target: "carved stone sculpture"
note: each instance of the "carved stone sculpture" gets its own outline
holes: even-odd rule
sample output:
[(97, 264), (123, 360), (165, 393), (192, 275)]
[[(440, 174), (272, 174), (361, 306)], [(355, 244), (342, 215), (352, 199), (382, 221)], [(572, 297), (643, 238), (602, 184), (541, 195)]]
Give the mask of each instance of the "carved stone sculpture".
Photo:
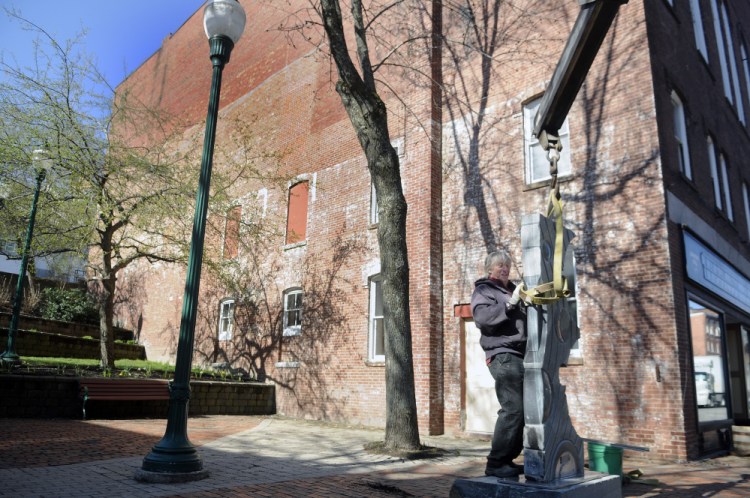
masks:
[[(571, 348), (579, 338), (575, 308), (567, 298), (562, 298), (553, 303), (529, 306), (527, 323), (528, 341), (525, 358), (524, 401), (525, 418), (524, 439), (524, 473), (527, 479), (543, 482), (583, 476), (583, 443), (573, 427), (569, 416), (564, 386), (560, 383), (559, 368), (567, 364)], [(521, 232), (525, 284), (528, 289), (553, 280), (553, 264), (556, 234), (555, 221), (539, 214), (523, 216)], [(572, 286), (574, 273), (573, 254), (567, 248), (574, 235), (572, 231), (565, 229), (563, 239), (563, 272)]]

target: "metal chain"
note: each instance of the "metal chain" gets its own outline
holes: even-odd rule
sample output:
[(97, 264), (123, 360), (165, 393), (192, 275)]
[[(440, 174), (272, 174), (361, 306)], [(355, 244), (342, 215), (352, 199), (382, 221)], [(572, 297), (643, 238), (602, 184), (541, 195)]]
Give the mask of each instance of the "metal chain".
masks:
[(560, 188), (558, 180), (558, 162), (560, 158), (560, 153), (562, 146), (558, 138), (548, 136), (548, 158), (550, 162), (550, 169), (551, 183), (550, 187), (557, 199), (561, 199)]

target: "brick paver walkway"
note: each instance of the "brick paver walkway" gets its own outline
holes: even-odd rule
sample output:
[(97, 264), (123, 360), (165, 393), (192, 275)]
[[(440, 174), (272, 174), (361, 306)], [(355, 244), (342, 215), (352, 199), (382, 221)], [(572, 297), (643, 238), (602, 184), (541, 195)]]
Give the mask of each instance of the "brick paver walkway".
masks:
[[(24, 419), (6, 419), (0, 421), (4, 437), (0, 437), (0, 469), (23, 468), (64, 465), (131, 456), (145, 456), (164, 434), (167, 421), (160, 419), (114, 420)], [(199, 446), (231, 434), (254, 428), (262, 421), (264, 417), (238, 416), (189, 417), (188, 424), (189, 438), (194, 445)]]
[[(363, 443), (382, 439), (382, 431), (270, 417), (209, 416), (188, 419), (189, 438), (199, 449), (210, 478), (200, 481), (178, 484), (145, 484), (132, 479), (143, 458), (164, 433), (166, 420), (30, 420), (4, 419), (0, 446), (0, 496), (27, 497), (123, 497), (158, 496), (200, 498), (233, 496), (246, 497), (447, 497), (455, 478), (481, 476), (488, 442), (476, 439), (461, 439), (442, 436), (423, 438), (423, 443), (451, 450), (448, 455), (436, 459), (410, 462), (362, 451)], [(629, 458), (626, 451), (625, 471), (641, 468), (645, 478), (658, 479), (659, 485), (630, 484), (623, 487), (623, 497), (750, 497), (750, 459), (733, 456), (699, 462), (659, 465)]]

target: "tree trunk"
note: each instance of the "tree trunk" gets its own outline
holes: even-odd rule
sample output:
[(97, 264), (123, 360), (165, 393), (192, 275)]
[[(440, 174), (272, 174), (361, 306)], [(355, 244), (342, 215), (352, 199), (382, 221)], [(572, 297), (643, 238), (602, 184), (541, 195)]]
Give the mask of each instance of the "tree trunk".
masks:
[[(386, 412), (385, 446), (392, 449), (417, 449), (420, 445), (415, 394), (409, 304), (409, 271), (406, 238), (406, 225), (407, 205), (402, 191), (398, 157), (390, 142), (386, 109), (374, 86), (363, 30), (357, 32), (357, 42), (364, 79), (360, 76), (351, 60), (345, 41), (339, 3), (335, 0), (321, 0), (321, 6), (324, 25), (329, 41), (331, 54), (337, 66), (339, 77), (336, 87), (364, 152), (377, 195), (379, 215), (378, 234), (384, 299)], [(357, 25), (357, 17), (361, 18), (361, 4), (355, 0), (352, 7)]]
[(100, 364), (102, 368), (109, 369), (114, 368), (115, 359), (114, 352), (114, 329), (113, 324), (116, 277), (113, 275), (108, 278), (101, 280), (99, 315), (100, 317), (100, 349), (101, 355)]
[(113, 268), (112, 257), (112, 224), (108, 221), (112, 218), (107, 218), (106, 229), (100, 232), (100, 246), (102, 250), (102, 256), (101, 279), (97, 290), (99, 306), (100, 327), (100, 364), (102, 368), (109, 369), (114, 368), (114, 341), (113, 326), (114, 304), (117, 278)]

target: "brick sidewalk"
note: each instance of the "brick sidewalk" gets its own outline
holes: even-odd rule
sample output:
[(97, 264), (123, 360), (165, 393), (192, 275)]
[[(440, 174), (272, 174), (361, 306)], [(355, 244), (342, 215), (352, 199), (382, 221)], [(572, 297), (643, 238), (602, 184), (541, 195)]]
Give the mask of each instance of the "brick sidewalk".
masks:
[[(0, 438), (0, 469), (25, 468), (65, 465), (132, 456), (145, 456), (164, 434), (166, 427), (166, 419), (108, 420), (34, 419), (3, 419), (1, 423), (4, 437)], [(200, 446), (225, 436), (254, 428), (263, 420), (264, 416), (206, 416), (188, 418), (188, 435), (193, 445)]]
[[(0, 496), (77, 496), (169, 496), (191, 498), (211, 498), (227, 496), (278, 497), (447, 497), (455, 479), (482, 475), (488, 442), (476, 439), (460, 439), (443, 436), (422, 438), (424, 443), (453, 450), (452, 455), (434, 460), (407, 462), (367, 454), (361, 449), (364, 442), (381, 438), (382, 431), (274, 417), (208, 416), (188, 419), (188, 433), (191, 440), (198, 447), (211, 474), (208, 479), (190, 484), (172, 485), (148, 485), (136, 482), (131, 478), (141, 459), (164, 434), (166, 420), (63, 420), (3, 419), (3, 436), (0, 440), (0, 477), (6, 485), (0, 488)], [(750, 497), (750, 459), (731, 456), (710, 460), (680, 464), (656, 464), (629, 458), (627, 451), (623, 470), (642, 469), (645, 479), (658, 479), (659, 485), (629, 484), (622, 489), (624, 497)]]

